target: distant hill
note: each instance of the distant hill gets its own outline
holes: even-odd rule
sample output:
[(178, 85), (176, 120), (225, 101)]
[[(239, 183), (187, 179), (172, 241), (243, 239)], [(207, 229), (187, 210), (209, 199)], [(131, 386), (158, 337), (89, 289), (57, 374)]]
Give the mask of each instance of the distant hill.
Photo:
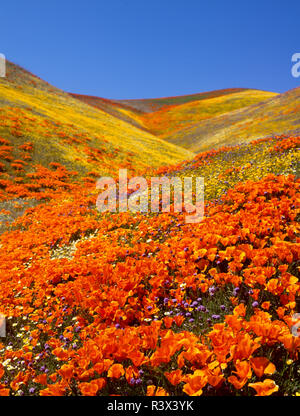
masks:
[(213, 98), (249, 90), (246, 88), (232, 88), (230, 89), (224, 89), (216, 90), (194, 94), (158, 98), (146, 99), (115, 100), (120, 104), (128, 106), (135, 110), (147, 113), (158, 111), (164, 107), (169, 106), (175, 106), (185, 104), (190, 102), (204, 100)]
[[(142, 123), (139, 119), (139, 116), (143, 114), (143, 113), (137, 110), (133, 110), (130, 106), (121, 103), (117, 101), (99, 97), (95, 96), (83, 95), (72, 93), (70, 93), (71, 96), (87, 104), (97, 108), (111, 115), (136, 126), (139, 128), (145, 129)], [(137, 115), (134, 114), (137, 113)]]
[[(300, 108), (300, 88), (282, 94), (245, 88), (225, 89), (190, 95), (152, 99), (128, 100), (111, 100), (99, 97), (67, 93), (53, 86), (15, 64), (7, 61), (7, 78), (0, 78), (0, 136), (9, 149), (5, 151), (1, 167), (4, 177), (23, 171), (30, 172), (38, 165), (48, 167), (50, 163), (58, 163), (69, 169), (77, 171), (80, 177), (92, 172), (96, 175), (109, 174), (116, 175), (119, 168), (127, 168), (131, 173), (144, 171), (192, 159), (195, 153), (224, 145), (232, 145), (271, 135), (290, 134), (299, 134), (300, 128), (299, 112)], [(30, 143), (32, 147), (31, 157), (24, 160), (22, 146)]]
[(274, 136), (283, 134), (292, 135), (300, 135), (300, 87), (282, 94), (279, 94), (262, 101), (243, 108), (238, 109), (222, 114), (218, 114), (213, 117), (202, 120), (181, 130), (173, 132), (165, 139), (175, 144), (179, 143), (183, 146), (195, 152), (198, 152), (226, 145), (231, 145), (269, 136)]

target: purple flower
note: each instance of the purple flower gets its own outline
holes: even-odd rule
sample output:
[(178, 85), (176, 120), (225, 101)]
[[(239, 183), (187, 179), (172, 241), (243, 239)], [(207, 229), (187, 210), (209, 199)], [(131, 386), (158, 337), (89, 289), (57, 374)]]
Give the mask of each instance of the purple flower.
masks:
[(164, 303), (167, 304), (169, 300), (170, 299), (166, 297), (165, 299), (164, 297)]
[(225, 305), (221, 305), (220, 308), (223, 312), (226, 308)]
[(147, 308), (147, 309), (149, 312), (152, 308), (153, 307), (149, 305)]
[(194, 322), (194, 320), (192, 317), (190, 320), (189, 318), (189, 322), (192, 322), (190, 323)]
[(220, 315), (216, 314), (213, 314), (212, 317), (214, 319), (220, 319)]
[(252, 307), (255, 307), (253, 308), (258, 307), (259, 303), (256, 301), (255, 301), (252, 303)]
[(121, 326), (118, 322), (116, 325), (115, 323), (115, 328), (119, 329)]

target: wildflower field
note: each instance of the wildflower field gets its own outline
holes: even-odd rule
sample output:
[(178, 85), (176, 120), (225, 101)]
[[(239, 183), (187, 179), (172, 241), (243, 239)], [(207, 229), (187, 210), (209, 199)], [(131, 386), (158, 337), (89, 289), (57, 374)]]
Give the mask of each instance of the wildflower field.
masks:
[[(136, 153), (124, 166), (124, 160), (131, 155), (115, 149), (118, 133), (106, 134), (107, 142), (99, 140), (100, 127), (93, 124), (91, 114), (89, 131), (79, 133), (77, 126), (85, 123), (53, 125), (48, 102), (43, 106), (44, 114), (29, 115), (29, 108), (12, 109), (5, 104), (0, 113), (1, 126), (0, 151), (0, 214), (1, 218), (0, 253), (0, 313), (6, 317), (6, 336), (0, 339), (0, 396), (70, 396), (74, 395), (189, 396), (239, 396), (300, 395), (300, 383), (298, 323), (294, 316), (299, 310), (299, 254), (300, 250), (299, 201), (299, 136), (281, 135), (213, 149), (195, 155), (187, 150), (185, 161), (178, 156), (180, 149), (145, 132), (140, 146), (159, 144), (163, 147), (141, 158)], [(127, 166), (130, 173), (173, 176), (203, 176), (205, 181), (205, 217), (199, 224), (186, 224), (183, 213), (99, 213), (96, 208), (97, 191), (94, 184), (102, 171), (116, 176), (117, 168)], [(47, 142), (47, 134), (52, 138), (48, 142), (59, 150), (60, 161), (47, 161), (47, 146), (44, 154), (40, 142)], [(89, 106), (94, 118), (98, 111), (104, 121), (109, 120), (111, 132), (117, 125), (117, 119)], [(33, 96), (24, 82), (20, 91), (13, 85), (19, 100)], [(125, 136), (132, 141), (126, 134), (137, 127), (128, 124)], [(163, 151), (164, 163), (154, 158)], [(176, 157), (172, 159), (172, 149), (176, 149)]]

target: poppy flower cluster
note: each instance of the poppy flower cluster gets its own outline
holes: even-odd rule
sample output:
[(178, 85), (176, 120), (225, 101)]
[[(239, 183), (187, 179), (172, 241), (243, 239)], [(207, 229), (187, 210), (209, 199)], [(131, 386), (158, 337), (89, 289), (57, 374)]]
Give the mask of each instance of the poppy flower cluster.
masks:
[[(97, 194), (94, 185), (82, 182), (75, 173), (56, 163), (47, 168), (40, 166), (32, 173), (21, 172), (22, 181), (7, 184), (3, 200), (14, 195), (23, 200), (34, 198), (40, 203), (27, 209), (10, 224), (0, 238), (0, 313), (6, 317), (6, 337), (0, 341), (0, 395), (296, 395), (300, 390), (298, 372), (300, 337), (294, 336), (295, 316), (299, 302), (299, 181), (293, 172), (296, 147), (280, 145), (286, 156), (282, 162), (279, 152), (273, 152), (276, 137), (248, 145), (220, 149), (199, 155), (194, 161), (165, 169), (164, 173), (193, 174), (207, 178), (207, 200), (204, 220), (198, 224), (186, 224), (182, 213), (98, 213), (95, 206)], [(33, 145), (27, 142), (21, 151), (30, 155)], [(96, 172), (91, 171), (87, 177), (95, 179)], [(293, 138), (280, 138), (281, 141), (293, 142)], [(274, 166), (282, 171), (270, 173)]]

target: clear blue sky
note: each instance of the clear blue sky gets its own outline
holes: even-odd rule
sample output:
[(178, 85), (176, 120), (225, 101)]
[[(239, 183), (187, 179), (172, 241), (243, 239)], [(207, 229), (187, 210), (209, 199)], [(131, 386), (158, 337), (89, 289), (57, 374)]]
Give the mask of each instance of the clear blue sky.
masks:
[(54, 85), (67, 91), (113, 98), (145, 98), (186, 94), (231, 87), (247, 87), (282, 92), (299, 86), (300, 78), (293, 78), (291, 74), (291, 56), (300, 50), (300, 0), (257, 0), (247, 1), (218, 0), (82, 0), (20, 0), (0, 3), (0, 52), (5, 54), (7, 58), (24, 67)]

